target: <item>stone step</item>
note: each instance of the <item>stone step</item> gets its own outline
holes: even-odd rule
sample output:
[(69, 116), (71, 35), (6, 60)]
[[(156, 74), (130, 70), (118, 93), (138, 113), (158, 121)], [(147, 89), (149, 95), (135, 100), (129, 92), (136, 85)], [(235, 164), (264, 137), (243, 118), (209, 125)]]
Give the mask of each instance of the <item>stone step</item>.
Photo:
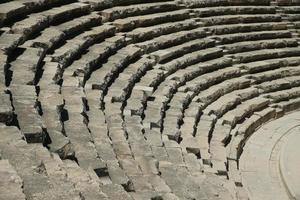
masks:
[(69, 138), (65, 136), (63, 128), (62, 116), (64, 111), (64, 104), (65, 106), (64, 100), (62, 96), (59, 92), (60, 88), (56, 85), (49, 85), (45, 88), (42, 86), (38, 98), (41, 103), (42, 109), (43, 109), (43, 113), (42, 117), (43, 123), (47, 129), (47, 135), (49, 138), (50, 142), (47, 146), (51, 152), (55, 152), (63, 159), (70, 156), (74, 153), (71, 147), (71, 144)]
[(271, 59), (285, 57), (290, 57), (297, 56), (300, 52), (298, 47), (293, 47), (289, 48), (284, 48), (265, 50), (267, 49), (259, 50), (255, 51), (250, 53), (249, 52), (241, 53), (234, 54), (234, 60), (235, 58), (238, 62), (243, 63), (255, 62), (255, 61)]
[(282, 109), (285, 113), (288, 112), (294, 111), (298, 109), (299, 109), (300, 103), (300, 102), (299, 98), (294, 98), (296, 99), (290, 99), (290, 100), (277, 103), (277, 105), (275, 105)]
[[(239, 77), (230, 79), (224, 81), (219, 84), (216, 84), (210, 87), (205, 90), (201, 91), (198, 95), (193, 98), (193, 101), (203, 103), (204, 106), (206, 106), (217, 100), (219, 98), (228, 93), (245, 88), (249, 87), (251, 82), (245, 78), (241, 77)], [(258, 89), (254, 89), (253, 93), (255, 90), (258, 96)], [(247, 91), (250, 93), (253, 91)]]
[(162, 12), (176, 10), (178, 7), (176, 3), (175, 2), (171, 2), (165, 1), (167, 2), (156, 2), (152, 3), (136, 4), (125, 6), (117, 6), (101, 11), (101, 16), (103, 16), (104, 20), (111, 21), (122, 18), (125, 18), (133, 16), (149, 14), (156, 12)]
[(37, 81), (38, 77), (37, 73), (41, 70), (41, 63), (44, 58), (46, 51), (40, 48), (26, 48), (24, 52), (17, 59), (11, 63), (9, 64), (11, 65), (10, 69), (13, 73), (12, 77), (11, 84), (17, 84), (34, 85)]
[(17, 34), (22, 34), (23, 36), (23, 41), (25, 41), (28, 37), (37, 32), (42, 30), (50, 25), (50, 24), (62, 19), (64, 16), (65, 20), (73, 16), (80, 15), (81, 15), (89, 11), (89, 5), (80, 3), (72, 3), (74, 4), (69, 4), (59, 7), (53, 8), (49, 10), (43, 11), (39, 13), (29, 15), (29, 17), (21, 21), (16, 22), (11, 28), (11, 32)]
[(50, 26), (50, 27), (43, 30), (39, 36), (32, 40), (27, 41), (25, 44), (34, 47), (39, 47), (47, 49), (51, 49), (58, 45), (64, 41), (69, 37), (81, 33), (86, 29), (93, 26), (100, 25), (101, 21), (101, 17), (98, 14), (94, 13), (90, 13), (92, 14), (85, 15), (81, 17), (62, 23), (56, 26)]
[(282, 101), (288, 101), (289, 99), (293, 99), (299, 97), (299, 87), (293, 87), (293, 88), (286, 90), (279, 91), (275, 92), (268, 93), (264, 95), (264, 97), (269, 99), (274, 103)]
[(265, 82), (261, 84), (254, 86), (262, 91), (259, 92), (263, 93), (266, 93), (273, 92), (281, 90), (288, 89), (292, 87), (296, 87), (299, 86), (300, 82), (299, 81), (299, 77), (297, 76), (290, 76), (290, 77), (278, 79), (272, 80), (274, 81)]
[(232, 61), (230, 58), (220, 57), (222, 58), (217, 58), (212, 60), (204, 61), (206, 62), (199, 63), (189, 66), (184, 69), (180, 69), (175, 72), (167, 77), (165, 78), (168, 80), (173, 80), (177, 81), (181, 83), (184, 83), (191, 80), (196, 77), (209, 72), (227, 67), (231, 66), (232, 65)]
[(247, 139), (251, 136), (258, 127), (272, 119), (276, 117), (276, 113), (275, 109), (271, 108), (267, 108), (261, 111), (257, 112), (256, 112), (243, 123), (234, 134), (230, 147), (227, 152), (227, 158), (231, 160), (235, 160), (238, 161), (243, 150), (243, 148)]
[(130, 38), (135, 42), (140, 42), (144, 41), (163, 35), (184, 30), (195, 28), (198, 26), (195, 20), (193, 19), (188, 19), (180, 21), (170, 22), (169, 22), (148, 27), (143, 27), (137, 28), (132, 31), (126, 33), (126, 36)]
[(165, 64), (157, 65), (159, 69), (166, 71), (168, 75), (175, 72), (180, 69), (184, 68), (190, 65), (193, 65), (197, 63), (210, 60), (221, 57), (223, 55), (223, 51), (221, 49), (213, 47), (214, 48), (209, 48), (193, 52), (186, 54)]
[(299, 6), (281, 6), (279, 7), (284, 13), (295, 14), (296, 14), (300, 12), (300, 10)]
[(130, 17), (122, 19), (118, 19), (113, 22), (113, 25), (115, 25), (119, 31), (129, 31), (134, 29), (135, 28), (149, 26), (165, 23), (172, 21), (177, 21), (187, 19), (189, 16), (189, 11), (187, 10), (177, 10), (179, 11), (174, 11), (159, 13), (152, 14), (139, 16)]
[(179, 45), (194, 39), (201, 38), (205, 37), (206, 36), (206, 32), (201, 26), (200, 28), (196, 28), (191, 30), (186, 30), (172, 33), (164, 35), (154, 38), (151, 40), (149, 40), (135, 44), (137, 46), (143, 49), (144, 49), (145, 52), (150, 53), (158, 50), (161, 49), (169, 48), (171, 46)]
[(244, 14), (246, 15), (229, 15), (217, 16), (201, 18), (199, 20), (206, 26), (230, 24), (249, 23), (257, 23), (262, 22), (260, 23), (269, 22), (280, 22), (281, 20), (281, 16), (279, 15), (260, 14), (258, 15), (248, 15)]
[(75, 162), (67, 160), (66, 159), (63, 163), (62, 167), (66, 172), (71, 183), (72, 182), (73, 184), (75, 189), (80, 192), (81, 197), (85, 197), (84, 198), (93, 200), (100, 199), (106, 200), (110, 199), (103, 191), (101, 187), (103, 187), (102, 186), (92, 174), (93, 173), (88, 170), (86, 171), (79, 167)]
[[(48, 197), (55, 199), (64, 199), (68, 197), (79, 198), (79, 193), (75, 191), (72, 185), (69, 184), (69, 180), (64, 176), (64, 171), (60, 170), (58, 162), (50, 154), (47, 149), (40, 144), (34, 144), (28, 145), (25, 141), (20, 138), (21, 135), (17, 128), (11, 127), (1, 127), (1, 135), (6, 137), (1, 139), (0, 149), (2, 158), (9, 159), (10, 164), (13, 166), (20, 177), (23, 181), (23, 191), (27, 198), (39, 197), (41, 199), (45, 199)], [(49, 163), (52, 166), (58, 166), (53, 168), (49, 167)], [(6, 139), (11, 140), (7, 143)]]
[(9, 21), (10, 19), (12, 20), (21, 16), (24, 16), (36, 10), (43, 9), (43, 7), (48, 6), (52, 6), (58, 3), (61, 3), (57, 0), (52, 0), (40, 1), (30, 0), (28, 1), (12, 1), (6, 2), (2, 4), (2, 8), (6, 7), (4, 8), (6, 9), (1, 9), (1, 17), (0, 21), (2, 22), (0, 23)]
[(20, 128), (22, 133), (25, 137), (28, 143), (44, 143), (46, 139), (46, 134), (44, 128), (45, 128), (40, 115), (39, 114), (39, 109), (36, 94), (36, 89), (34, 86), (18, 85), (13, 85), (10, 87), (10, 91), (12, 94), (12, 102), (15, 110), (15, 114), (17, 115), (18, 124)]
[(267, 40), (249, 41), (243, 42), (239, 42), (232, 44), (221, 46), (221, 48), (223, 48), (225, 52), (229, 54), (240, 53), (249, 51), (253, 51), (263, 49), (270, 49), (288, 47), (296, 47), (299, 45), (298, 44), (297, 40), (290, 38), (292, 39), (279, 39)]
[(2, 51), (7, 52), (5, 53), (9, 54), (19, 46), (22, 42), (22, 34), (13, 34), (6, 32), (2, 34), (1, 33), (0, 39), (0, 43)]
[(0, 182), (1, 188), (0, 186), (1, 195), (1, 199), (24, 200), (26, 199), (26, 198), (22, 188), (23, 186), (22, 180), (15, 170), (11, 165), (8, 160), (0, 160), (0, 173), (2, 178)]
[(298, 6), (298, 3), (300, 3), (296, 0), (295, 1), (291, 0), (277, 0), (277, 5), (280, 6)]
[(114, 54), (118, 50), (126, 45), (125, 37), (121, 36), (113, 36), (115, 37), (108, 38), (104, 40), (105, 41), (94, 45), (90, 47), (89, 48), (87, 53), (81, 56), (81, 58), (72, 63), (72, 65), (65, 69), (64, 74), (64, 75), (71, 76), (77, 76), (86, 78), (87, 77), (95, 70), (97, 69), (103, 60), (107, 59), (110, 55)]
[(212, 114), (217, 115), (215, 116), (220, 117), (223, 115), (231, 109), (235, 107), (239, 104), (241, 103), (241, 98), (238, 96), (233, 96), (230, 94), (228, 94), (223, 96), (216, 101), (211, 104), (206, 108), (207, 112), (207, 114), (211, 115)]
[(266, 6), (270, 5), (270, 0), (261, 0), (263, 1), (256, 0), (252, 1), (252, 0), (239, 1), (229, 0), (218, 0), (214, 1), (204, 0), (197, 1), (199, 0), (191, 0), (193, 1), (187, 0), (183, 0), (183, 3), (190, 7), (203, 7), (222, 6), (245, 6), (249, 5), (258, 6)]
[(300, 20), (300, 15), (298, 14), (287, 14), (286, 16), (286, 20), (291, 22), (298, 21)]
[(272, 70), (282, 67), (289, 66), (297, 66), (300, 61), (298, 58), (299, 57), (286, 57), (288, 58), (271, 59), (260, 61), (252, 62), (248, 63), (244, 63), (238, 66), (240, 68), (247, 71), (251, 74), (256, 73)]
[(260, 40), (264, 40), (280, 38), (290, 38), (291, 36), (291, 35), (290, 31), (283, 30), (281, 31), (264, 31), (245, 33), (241, 34), (241, 33), (228, 34), (224, 35), (212, 36), (212, 38), (217, 40), (220, 41), (220, 44), (228, 44), (238, 42), (247, 41)]
[(273, 71), (268, 71), (246, 76), (248, 78), (253, 80), (251, 81), (255, 84), (257, 84), (268, 81), (272, 81), (272, 80), (281, 78), (285, 77), (294, 76), (298, 75), (300, 72), (300, 70), (298, 66), (294, 66), (296, 67), (287, 67), (271, 70)]
[(136, 62), (129, 65), (125, 69), (114, 82), (108, 90), (108, 95), (104, 98), (112, 99), (109, 101), (116, 102), (124, 102), (126, 99), (129, 93), (133, 88), (133, 87), (138, 80), (142, 77), (144, 73), (151, 68), (155, 62), (153, 59), (150, 59), (146, 57), (145, 57), (143, 58), (142, 58)]
[(93, 89), (97, 89), (105, 91), (107, 88), (120, 72), (121, 71), (129, 65), (134, 59), (139, 58), (142, 52), (141, 49), (132, 45), (129, 45), (119, 50), (115, 55), (111, 56), (105, 64), (99, 69), (93, 72), (87, 83), (91, 85)]
[(203, 90), (213, 85), (231, 78), (233, 78), (241, 75), (241, 71), (235, 67), (228, 67), (226, 68), (225, 68), (214, 71), (210, 73), (206, 73), (193, 79), (190, 81), (189, 81), (183, 86), (178, 90), (181, 91), (186, 91), (184, 92), (190, 91), (198, 93), (202, 90)]
[(66, 44), (59, 48), (55, 50), (54, 54), (50, 56), (52, 57), (51, 61), (59, 62), (63, 67), (67, 66), (74, 58), (76, 55), (81, 54), (82, 51), (86, 49), (90, 46), (98, 41), (104, 40), (107, 37), (114, 35), (115, 31), (115, 27), (110, 25), (104, 25), (96, 27), (95, 27), (88, 31), (84, 32), (76, 37), (69, 40), (67, 40)]
[(156, 51), (150, 54), (152, 56), (160, 63), (165, 63), (171, 60), (188, 53), (202, 49), (215, 46), (214, 45), (214, 41), (209, 39), (195, 39), (197, 40), (192, 40), (188, 42), (184, 43), (180, 45), (175, 46), (161, 50)]
[(244, 119), (248, 116), (252, 114), (253, 112), (261, 110), (268, 106), (268, 105), (270, 102), (269, 100), (264, 98), (258, 97), (251, 99), (244, 102), (243, 102), (234, 109), (230, 111), (223, 115), (221, 119), (222, 123), (223, 124), (227, 124), (233, 127), (240, 121)]
[(283, 22), (271, 22), (267, 23), (254, 23), (236, 24), (232, 24), (220, 25), (205, 27), (206, 29), (216, 35), (221, 35), (239, 33), (243, 33), (260, 31), (285, 30), (287, 29), (287, 23)]
[(276, 11), (275, 7), (265, 6), (230, 6), (226, 7), (215, 7), (197, 8), (193, 9), (193, 13), (194, 11), (198, 17), (207, 17), (223, 15), (227, 15), (244, 14), (274, 14), (277, 12)]

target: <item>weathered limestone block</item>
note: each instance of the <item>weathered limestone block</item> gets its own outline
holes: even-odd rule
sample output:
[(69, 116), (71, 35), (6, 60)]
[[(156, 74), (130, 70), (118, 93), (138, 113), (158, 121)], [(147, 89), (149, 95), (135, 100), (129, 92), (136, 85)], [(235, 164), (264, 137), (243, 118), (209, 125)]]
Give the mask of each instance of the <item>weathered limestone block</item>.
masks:
[(249, 42), (247, 41), (245, 42), (241, 42), (228, 45), (226, 45), (224, 46), (226, 53), (232, 54), (237, 53), (251, 51), (263, 49), (283, 48), (286, 47), (294, 47), (298, 46), (297, 41), (294, 39), (275, 39), (271, 40), (253, 41)]
[(129, 177), (134, 176), (141, 176), (142, 174), (142, 172), (138, 165), (138, 164), (136, 160), (132, 158), (127, 158), (129, 159), (121, 159), (119, 163), (120, 165), (120, 166)]
[(270, 82), (265, 82), (256, 86), (255, 87), (261, 90), (265, 93), (267, 92), (271, 92), (279, 90), (287, 89), (291, 87), (291, 85), (289, 81), (284, 79), (276, 79), (278, 80), (268, 81)]
[(43, 15), (48, 17), (49, 23), (52, 23), (62, 19), (63, 18), (67, 18), (65, 19), (71, 18), (77, 15), (88, 12), (90, 8), (90, 5), (78, 2), (74, 2), (76, 3), (72, 3), (59, 7), (58, 7), (42, 12)]
[(283, 30), (287, 29), (287, 24), (284, 22), (272, 22), (268, 23), (267, 22), (263, 23), (259, 23), (241, 24), (231, 24), (212, 26), (206, 28), (211, 31), (213, 31), (211, 32), (217, 35), (233, 34), (236, 33), (243, 33), (259, 31), (270, 31), (275, 30), (280, 31), (278, 30)]
[(300, 0), (276, 0), (277, 4), (281, 6), (285, 6), (298, 5), (299, 1)]
[(119, 18), (126, 18), (126, 17), (142, 15), (158, 12), (169, 11), (171, 11), (177, 8), (177, 5), (173, 2), (153, 2), (155, 3), (142, 4), (126, 6), (127, 7), (115, 7), (111, 8), (101, 11), (101, 15), (105, 17), (103, 18), (108, 21), (112, 21)]
[(93, 78), (95, 83), (92, 83), (92, 87), (100, 89), (104, 91), (110, 82), (119, 71), (123, 69), (129, 64), (131, 60), (137, 58), (141, 53), (141, 49), (130, 45), (118, 51), (118, 53), (114, 55), (109, 58), (107, 63), (106, 63), (99, 69), (94, 72), (93, 71), (92, 77)]
[(239, 5), (237, 6), (244, 5), (255, 5), (260, 6), (264, 5), (267, 6), (270, 4), (270, 0), (261, 0), (263, 1), (255, 0), (244, 0), (246, 1), (240, 0), (191, 0), (193, 1), (187, 0), (182, 1), (187, 4), (190, 7), (203, 7), (222, 6), (226, 6), (230, 5), (232, 6)]
[(229, 6), (227, 7), (214, 7), (213, 9), (208, 7), (209, 8), (199, 8), (193, 9), (199, 17), (208, 17), (212, 16), (223, 15), (225, 12), (227, 15), (246, 14), (274, 14), (276, 13), (276, 9), (274, 7), (264, 6)]
[(6, 20), (10, 18), (20, 14), (26, 11), (26, 6), (20, 2), (16, 2), (11, 1), (13, 2), (8, 2), (4, 4), (2, 4), (0, 11), (0, 23), (1, 23)]
[(113, 184), (115, 184), (122, 185), (125, 189), (126, 191), (130, 191), (134, 190), (134, 186), (131, 181), (126, 175), (122, 169), (120, 167), (117, 162), (113, 161), (109, 161), (107, 164), (108, 168), (108, 172)]
[(152, 53), (151, 52), (151, 56), (154, 56), (159, 63), (162, 63), (179, 56), (183, 55), (192, 51), (196, 51), (197, 50), (215, 46), (214, 45), (215, 41), (214, 41), (210, 39), (195, 39), (197, 40), (192, 40), (187, 42), (180, 45), (175, 46), (165, 49), (156, 51)]
[[(183, 159), (182, 152), (181, 148), (179, 148), (167, 147), (166, 149), (168, 156), (168, 161), (175, 165), (184, 165), (184, 161)], [(160, 168), (160, 165), (159, 166)]]
[(12, 27), (11, 30), (12, 33), (17, 34), (22, 34), (23, 40), (24, 41), (26, 40), (28, 36), (35, 32), (43, 29), (47, 27), (49, 22), (47, 16), (36, 13), (38, 14), (33, 14), (29, 15), (29, 17), (21, 21), (16, 22)]
[(52, 56), (52, 61), (55, 61), (60, 63), (64, 66), (68, 64), (74, 57), (84, 49), (86, 48), (97, 41), (98, 41), (105, 38), (105, 37), (113, 35), (115, 31), (115, 27), (111, 25), (101, 25), (103, 26), (98, 26), (89, 31), (87, 31), (83, 33), (68, 41), (67, 40), (67, 44), (58, 49), (56, 49), (54, 54)]
[(140, 26), (148, 26), (171, 21), (177, 21), (182, 20), (188, 18), (189, 14), (190, 13), (186, 10), (180, 10), (176, 11), (163, 13), (160, 13), (135, 17), (130, 17), (128, 18), (115, 20), (113, 23), (120, 31), (126, 31), (131, 30)]
[(46, 49), (49, 49), (56, 45), (56, 44), (62, 40), (63, 40), (66, 35), (61, 31), (55, 28), (51, 27), (50, 27), (41, 32), (41, 35), (33, 40), (31, 46), (34, 47), (38, 47)]
[(139, 41), (144, 41), (148, 39), (151, 39), (157, 36), (174, 32), (181, 30), (190, 29), (194, 27), (197, 27), (197, 24), (195, 20), (191, 19), (187, 19), (187, 20), (176, 22), (171, 22), (157, 25), (149, 27), (144, 27), (135, 29), (132, 31), (125, 34), (134, 41), (136, 42)]
[(0, 174), (1, 178), (0, 183), (0, 187), (1, 199), (21, 200), (25, 200), (25, 196), (23, 192), (23, 185), (22, 180), (8, 160), (0, 160)]
[(105, 185), (101, 187), (104, 193), (108, 195), (111, 199), (130, 200), (134, 200), (125, 190), (122, 186), (115, 184), (107, 184), (109, 185)]
[(200, 62), (204, 60), (208, 60), (216, 58), (221, 56), (223, 51), (221, 49), (217, 48), (210, 48), (202, 50), (201, 50), (190, 53), (178, 58), (171, 61), (163, 65), (161, 65), (160, 69), (167, 71), (169, 73), (174, 72), (181, 68)]
[(17, 34), (3, 33), (0, 37), (0, 42), (1, 50), (5, 52), (5, 53), (9, 53), (15, 49), (20, 44), (22, 39), (22, 35), (21, 34)]
[(13, 119), (13, 110), (12, 105), (11, 103), (9, 94), (6, 94), (3, 89), (0, 94), (0, 122), (3, 123), (7, 123), (9, 124)]
[(278, 30), (280, 31), (263, 31), (246, 33), (240, 34), (242, 33), (237, 33), (225, 35), (211, 36), (214, 38), (220, 41), (220, 43), (224, 44), (228, 44), (230, 43), (254, 40), (258, 40), (259, 39), (263, 40), (279, 38), (287, 38), (291, 37), (291, 35), (290, 31), (282, 30)]
[(292, 48), (273, 49), (269, 50), (264, 49), (262, 50), (258, 50), (253, 52), (241, 53), (235, 54), (234, 57), (236, 59), (240, 62), (244, 63), (257, 61), (262, 60), (277, 58), (284, 57), (289, 57), (296, 56), (300, 54), (300, 50), (296, 47), (294, 48), (290, 47)]
[(296, 110), (300, 107), (300, 103), (299, 98), (295, 98), (297, 99), (292, 99), (286, 102), (284, 102), (278, 103), (278, 107), (282, 109), (284, 112), (288, 112)]
[(199, 19), (207, 26), (216, 25), (230, 24), (247, 23), (267, 22), (277, 22), (281, 21), (281, 16), (279, 15), (273, 15), (265, 14), (263, 15), (230, 15), (218, 16), (203, 18)]
[(222, 117), (223, 123), (224, 124), (228, 124), (233, 127), (240, 121), (244, 119), (245, 119), (246, 116), (250, 115), (254, 112), (265, 108), (269, 103), (269, 100), (264, 98), (258, 97), (257, 97), (244, 102), (236, 107), (235, 109), (228, 112)]
[(197, 28), (190, 30), (186, 30), (178, 32), (168, 34), (153, 38), (153, 39), (138, 43), (136, 45), (142, 48), (147, 52), (152, 52), (166, 47), (173, 46), (177, 44), (181, 44), (184, 42), (190, 41), (194, 39), (201, 38), (205, 37), (206, 36), (206, 32), (203, 27), (199, 27), (201, 28)]
[(81, 32), (87, 28), (85, 27), (88, 27), (96, 25), (100, 25), (101, 21), (101, 17), (98, 14), (94, 13), (89, 14), (91, 15), (85, 15), (81, 17), (75, 18), (74, 20), (68, 21), (57, 26), (57, 29), (63, 32), (67, 35), (69, 35), (73, 34), (77, 32)]

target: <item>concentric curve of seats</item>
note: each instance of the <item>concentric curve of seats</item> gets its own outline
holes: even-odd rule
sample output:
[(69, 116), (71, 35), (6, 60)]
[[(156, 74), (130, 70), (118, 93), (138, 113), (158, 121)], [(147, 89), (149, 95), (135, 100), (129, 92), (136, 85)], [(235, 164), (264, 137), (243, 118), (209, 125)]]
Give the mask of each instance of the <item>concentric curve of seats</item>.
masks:
[(0, 100), (0, 200), (88, 199), (125, 200), (174, 200), (229, 199), (241, 200), (253, 198), (241, 175), (240, 160), (245, 146), (255, 132), (263, 125), (300, 109), (300, 0), (65, 0), (5, 0), (0, 2)]

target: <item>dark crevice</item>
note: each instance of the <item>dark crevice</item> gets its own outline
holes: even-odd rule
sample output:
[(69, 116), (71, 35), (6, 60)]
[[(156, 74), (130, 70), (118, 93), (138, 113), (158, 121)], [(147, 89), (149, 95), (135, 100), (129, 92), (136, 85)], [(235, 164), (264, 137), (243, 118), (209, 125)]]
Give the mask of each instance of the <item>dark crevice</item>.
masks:
[(43, 67), (45, 64), (45, 62), (41, 62), (36, 70), (34, 79), (34, 83), (35, 85), (38, 84), (38, 83), (42, 77), (44, 71)]
[(47, 148), (49, 151), (49, 149), (48, 145), (52, 143), (51, 139), (47, 131), (48, 130), (44, 128), (43, 131), (44, 135), (44, 139), (42, 145), (43, 143), (43, 146)]
[(222, 143), (223, 143), (225, 147), (229, 144), (230, 144), (232, 137), (232, 135), (228, 135), (223, 139)]
[(5, 72), (5, 85), (8, 87), (10, 84), (12, 80), (12, 77), (13, 73), (10, 69), (11, 65), (9, 63), (7, 66), (6, 64), (5, 70), (4, 74)]
[(194, 155), (198, 158), (196, 159), (201, 159), (201, 154), (199, 148), (194, 148), (186, 147), (186, 151), (189, 153), (195, 154)]
[(75, 152), (74, 154), (68, 155), (66, 155), (63, 159), (71, 160), (76, 162), (78, 166), (79, 164), (77, 157), (75, 156)]
[(96, 174), (99, 178), (104, 177), (110, 176), (109, 175), (107, 167), (104, 168), (98, 168), (94, 169), (94, 170)]
[(212, 123), (211, 128), (208, 134), (208, 143), (210, 144), (212, 137), (212, 136), (215, 126), (217, 120), (214, 120)]
[(12, 126), (16, 126), (19, 130), (20, 128), (17, 116), (18, 115), (14, 114), (13, 113), (12, 120), (8, 123), (5, 125)]
[(62, 109), (61, 113), (60, 114), (60, 119), (63, 124), (64, 122), (69, 120), (69, 118), (68, 111), (66, 109)]
[(26, 49), (24, 48), (18, 48), (14, 49), (14, 51), (10, 53), (7, 59), (7, 63), (9, 63), (15, 61), (17, 58), (18, 57), (22, 54), (23, 54)]
[(125, 184), (121, 184), (121, 185), (124, 189), (126, 192), (135, 192), (134, 186), (131, 180), (127, 180), (129, 181)]
[(154, 196), (156, 197), (151, 197), (151, 200), (162, 200), (164, 199), (160, 196)]
[[(12, 118), (6, 125), (10, 126), (14, 126), (18, 127), (19, 130), (20, 128), (18, 120), (17, 115), (15, 112), (12, 114)], [(14, 107), (12, 95), (11, 91), (7, 90), (6, 92), (9, 96), (11, 104), (13, 111), (15, 111), (15, 107)]]

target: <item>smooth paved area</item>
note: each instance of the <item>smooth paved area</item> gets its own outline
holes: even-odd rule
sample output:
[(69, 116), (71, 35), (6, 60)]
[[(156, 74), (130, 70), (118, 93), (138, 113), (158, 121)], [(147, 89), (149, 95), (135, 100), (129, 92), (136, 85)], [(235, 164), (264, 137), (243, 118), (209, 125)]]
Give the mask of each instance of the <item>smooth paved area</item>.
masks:
[(280, 157), (280, 169), (282, 176), (282, 177), (291, 196), (296, 199), (300, 199), (300, 146), (300, 128), (298, 127), (292, 131), (292, 133), (288, 136), (287, 141), (283, 148), (282, 153)]
[(299, 170), (299, 153), (300, 113), (296, 112), (285, 116), (279, 119), (273, 121), (263, 126), (251, 136), (245, 147), (240, 161), (241, 163), (241, 172), (243, 181), (251, 199), (260, 200), (260, 199), (271, 200), (299, 199), (299, 193), (300, 189), (299, 184), (300, 177)]

